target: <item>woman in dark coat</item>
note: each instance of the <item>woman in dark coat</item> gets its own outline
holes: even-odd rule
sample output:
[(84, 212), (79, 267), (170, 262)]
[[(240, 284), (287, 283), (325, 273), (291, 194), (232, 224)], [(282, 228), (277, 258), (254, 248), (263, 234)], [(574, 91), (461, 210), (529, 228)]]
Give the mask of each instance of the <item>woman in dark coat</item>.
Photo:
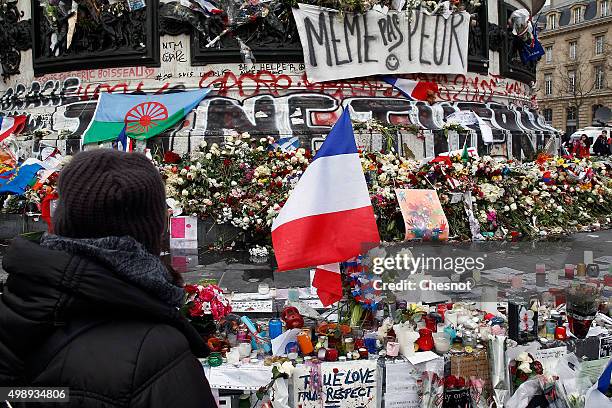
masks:
[(164, 186), (160, 174), (144, 155), (100, 149), (78, 154), (61, 172), (58, 185), (59, 201), (53, 217), (54, 234), (43, 234), (36, 239), (16, 238), (3, 259), (3, 267), (9, 275), (0, 300), (0, 386), (44, 386), (69, 387), (70, 393), (69, 407), (217, 407), (198, 358), (207, 355), (208, 349), (199, 335), (178, 311), (184, 292), (159, 258), (166, 213)]

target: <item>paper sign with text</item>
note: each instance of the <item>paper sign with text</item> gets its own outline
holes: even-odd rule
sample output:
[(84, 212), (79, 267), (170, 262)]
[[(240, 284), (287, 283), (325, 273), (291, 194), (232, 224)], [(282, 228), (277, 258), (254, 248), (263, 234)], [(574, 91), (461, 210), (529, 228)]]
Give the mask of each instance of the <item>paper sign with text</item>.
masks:
[(170, 217), (170, 248), (176, 248), (185, 249), (189, 248), (193, 249), (197, 248), (197, 218), (188, 216)]
[[(375, 408), (377, 404), (378, 367), (376, 361), (368, 360), (346, 362), (326, 362), (321, 364), (320, 372), (311, 373), (310, 368), (303, 366), (298, 366), (292, 375), (293, 381), (293, 406), (304, 408), (353, 408), (368, 407)], [(320, 392), (312, 384), (320, 374)]]
[(467, 52), (470, 17), (467, 12), (459, 12), (448, 15), (439, 14), (433, 15), (417, 10), (406, 12), (389, 11), (385, 14), (372, 10), (362, 14), (342, 13), (340, 11), (311, 5), (299, 4), (299, 9), (292, 9), (302, 44), (307, 74), (310, 81), (318, 82), (380, 74), (430, 73), (449, 74), (465, 74), (467, 70)]

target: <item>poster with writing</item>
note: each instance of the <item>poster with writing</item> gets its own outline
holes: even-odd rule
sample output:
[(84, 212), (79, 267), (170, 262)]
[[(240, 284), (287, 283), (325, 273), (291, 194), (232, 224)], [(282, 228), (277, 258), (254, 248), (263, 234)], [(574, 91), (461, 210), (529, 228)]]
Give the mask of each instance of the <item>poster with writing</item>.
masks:
[(293, 13), (299, 33), (304, 55), (307, 74), (310, 81), (318, 82), (378, 74), (398, 74), (423, 72), (446, 74), (465, 74), (467, 70), (467, 53), (470, 16), (467, 12), (430, 15), (419, 10), (407, 12), (390, 11), (386, 14), (372, 10), (362, 14), (348, 13), (341, 13), (337, 10), (310, 5), (300, 4), (298, 9), (293, 9)]
[(197, 218), (188, 216), (170, 217), (170, 248), (185, 249), (197, 249)]
[(362, 408), (360, 407), (375, 408), (377, 405), (377, 361), (371, 360), (359, 360), (359, 361), (336, 363), (323, 363), (321, 369), (323, 380), (321, 400), (324, 408)]
[[(311, 372), (310, 368), (304, 365), (298, 365), (292, 375), (293, 387), (293, 406), (297, 408), (377, 408), (377, 403), (378, 369), (376, 361), (366, 360), (345, 362), (326, 362), (321, 364), (320, 371)], [(315, 386), (319, 382), (319, 387)]]
[(314, 383), (318, 380), (314, 377), (320, 374), (316, 372), (311, 373), (311, 368), (304, 365), (297, 365), (292, 375), (293, 387), (293, 402), (292, 406), (298, 408), (320, 408), (321, 406), (320, 395)]
[(436, 241), (447, 240), (449, 235), (449, 229), (447, 219), (442, 208), (439, 198), (435, 190), (405, 189), (395, 189), (396, 194), (402, 215), (404, 219), (406, 230), (405, 240), (420, 239), (427, 241)]

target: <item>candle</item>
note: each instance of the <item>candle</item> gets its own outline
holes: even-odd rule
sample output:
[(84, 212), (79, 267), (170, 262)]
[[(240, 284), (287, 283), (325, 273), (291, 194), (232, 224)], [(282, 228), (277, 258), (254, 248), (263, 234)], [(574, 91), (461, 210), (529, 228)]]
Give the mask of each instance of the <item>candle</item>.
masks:
[(303, 332), (302, 332), (297, 335), (297, 339), (300, 349), (302, 352), (302, 354), (307, 355), (313, 352), (314, 348), (311, 340), (307, 333)]
[(358, 351), (361, 359), (368, 359), (368, 350), (365, 348), (360, 348)]
[(326, 350), (326, 354), (325, 359), (327, 361), (337, 361), (338, 359), (339, 353), (337, 349), (336, 349), (331, 348)]
[(564, 270), (565, 272), (565, 278), (568, 279), (573, 279), (574, 275), (574, 268), (575, 268), (573, 264), (565, 264)]
[(555, 334), (554, 338), (557, 340), (565, 340), (567, 339), (567, 335), (565, 326), (557, 326), (555, 330)]

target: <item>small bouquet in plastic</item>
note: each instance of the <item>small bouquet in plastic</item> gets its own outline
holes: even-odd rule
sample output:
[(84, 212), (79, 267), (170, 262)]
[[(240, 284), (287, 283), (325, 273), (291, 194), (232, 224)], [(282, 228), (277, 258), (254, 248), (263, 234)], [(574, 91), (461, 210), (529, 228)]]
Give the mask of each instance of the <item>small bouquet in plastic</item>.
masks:
[(420, 383), (419, 391), (421, 403), (420, 407), (427, 408), (440, 408), (443, 406), (444, 398), (444, 378), (439, 376), (436, 372), (430, 371), (424, 371), (421, 376), (419, 383)]
[(199, 284), (191, 285), (185, 285), (186, 298), (181, 312), (189, 319), (194, 327), (202, 334), (211, 334), (216, 328), (215, 322), (218, 322), (226, 316), (230, 314), (232, 310), (230, 302), (224, 295), (222, 290), (217, 285), (211, 284)]

